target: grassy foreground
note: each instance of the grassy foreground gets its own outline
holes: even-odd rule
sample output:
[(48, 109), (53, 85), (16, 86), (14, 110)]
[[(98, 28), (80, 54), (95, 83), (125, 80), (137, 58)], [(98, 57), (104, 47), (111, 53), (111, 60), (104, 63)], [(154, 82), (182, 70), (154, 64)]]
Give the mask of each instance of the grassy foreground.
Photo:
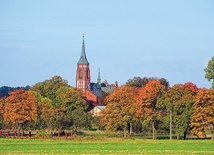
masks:
[(184, 141), (182, 140), (179, 141), (175, 140), (169, 141), (171, 140), (158, 140), (154, 141), (152, 140), (138, 139), (134, 140), (128, 139), (125, 140), (121, 139), (94, 140), (85, 140), (81, 141), (71, 140), (45, 140), (23, 139), (7, 139), (3, 138), (5, 139), (0, 139), (0, 154), (210, 154), (214, 154), (214, 141), (210, 140), (188, 140)]

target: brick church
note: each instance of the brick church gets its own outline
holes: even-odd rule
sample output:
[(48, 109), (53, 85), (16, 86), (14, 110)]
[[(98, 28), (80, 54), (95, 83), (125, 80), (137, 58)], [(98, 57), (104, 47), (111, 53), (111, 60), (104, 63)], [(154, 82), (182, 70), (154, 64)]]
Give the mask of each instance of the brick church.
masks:
[(84, 34), (83, 36), (82, 49), (80, 58), (77, 64), (76, 77), (76, 88), (81, 89), (83, 93), (84, 98), (85, 97), (89, 104), (91, 108), (92, 108), (98, 105), (103, 105), (102, 100), (105, 95), (111, 92), (116, 88), (118, 87), (118, 85), (116, 81), (115, 84), (108, 84), (106, 80), (103, 82), (101, 82), (100, 69), (98, 72), (98, 76), (97, 81), (96, 83), (92, 82), (91, 81), (90, 69), (89, 62), (87, 59), (85, 49)]

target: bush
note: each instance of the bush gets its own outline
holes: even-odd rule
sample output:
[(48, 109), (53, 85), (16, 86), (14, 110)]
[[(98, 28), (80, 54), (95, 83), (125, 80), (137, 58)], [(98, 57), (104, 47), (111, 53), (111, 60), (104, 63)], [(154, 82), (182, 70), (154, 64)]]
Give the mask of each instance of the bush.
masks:
[(42, 130), (38, 131), (35, 135), (35, 138), (38, 139), (47, 139), (52, 137), (51, 134), (48, 133), (48, 132), (44, 130)]

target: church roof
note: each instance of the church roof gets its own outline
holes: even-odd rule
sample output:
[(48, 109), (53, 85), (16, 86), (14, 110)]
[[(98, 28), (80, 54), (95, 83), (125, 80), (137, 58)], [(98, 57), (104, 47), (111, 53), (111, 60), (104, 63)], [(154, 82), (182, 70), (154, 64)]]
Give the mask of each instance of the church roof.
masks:
[(80, 59), (79, 58), (78, 64), (84, 64), (89, 65), (89, 63), (86, 56), (85, 47), (84, 39), (84, 35), (83, 34), (83, 38), (82, 49)]
[(109, 85), (105, 87), (101, 87), (101, 90), (105, 92), (105, 93), (109, 93), (113, 91), (114, 89), (115, 88), (111, 85)]
[(97, 83), (90, 83), (90, 91), (97, 96), (100, 97), (102, 96), (102, 93), (100, 85)]

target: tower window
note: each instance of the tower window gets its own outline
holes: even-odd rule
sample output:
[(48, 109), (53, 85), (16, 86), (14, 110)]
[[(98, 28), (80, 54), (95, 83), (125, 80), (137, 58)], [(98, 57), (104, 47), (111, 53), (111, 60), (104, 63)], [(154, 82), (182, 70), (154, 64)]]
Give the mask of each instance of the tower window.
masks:
[(82, 79), (83, 77), (83, 71), (81, 69), (79, 72), (79, 78)]

